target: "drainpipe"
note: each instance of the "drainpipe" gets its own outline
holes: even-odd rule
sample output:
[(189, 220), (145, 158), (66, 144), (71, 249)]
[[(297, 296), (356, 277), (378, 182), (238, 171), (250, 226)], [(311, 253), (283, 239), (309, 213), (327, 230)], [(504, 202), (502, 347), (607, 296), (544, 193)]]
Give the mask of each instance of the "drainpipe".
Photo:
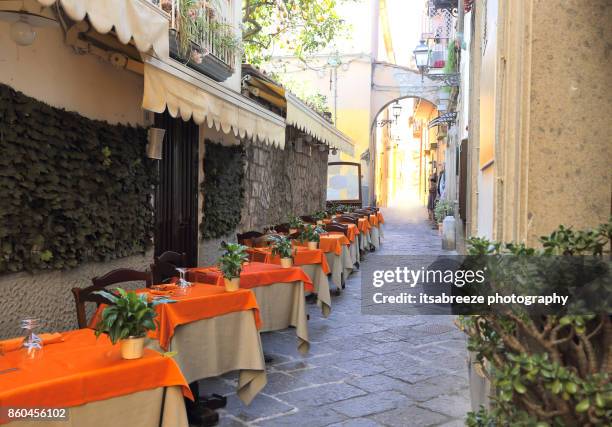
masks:
[(458, 0), (458, 9), (457, 32), (457, 40), (459, 44), (459, 48), (463, 50), (464, 32), (464, 27), (465, 5), (465, 0)]

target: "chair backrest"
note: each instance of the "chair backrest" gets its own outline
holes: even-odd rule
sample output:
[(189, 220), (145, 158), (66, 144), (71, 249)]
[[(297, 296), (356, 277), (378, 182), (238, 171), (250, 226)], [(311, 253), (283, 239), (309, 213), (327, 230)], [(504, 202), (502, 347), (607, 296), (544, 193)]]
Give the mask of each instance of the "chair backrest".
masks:
[(303, 222), (306, 223), (311, 224), (315, 224), (316, 222), (316, 220), (310, 215), (306, 215), (300, 217)]
[(180, 253), (172, 251), (167, 251), (154, 258), (156, 263), (159, 262), (168, 263), (173, 265), (176, 267), (188, 267), (187, 262), (187, 257), (186, 253)]
[(341, 232), (345, 234), (345, 236), (348, 236), (348, 226), (340, 224), (341, 223), (328, 223), (330, 224), (326, 224), (322, 227), (328, 232)]
[(143, 281), (146, 287), (150, 287), (152, 283), (152, 276), (150, 272), (146, 272), (123, 268), (110, 271), (102, 276), (94, 277), (92, 280), (93, 285), (85, 288), (80, 288), (76, 287), (71, 290), (75, 300), (76, 309), (79, 328), (84, 328), (88, 327), (85, 306), (85, 302), (94, 302), (98, 306), (101, 304), (108, 304), (109, 302), (102, 297), (92, 293), (96, 291), (102, 290), (111, 285), (122, 283), (131, 282)]
[(267, 258), (267, 254), (262, 252), (255, 251), (250, 253), (249, 257), (249, 261), (252, 262), (258, 262), (265, 263)]
[(171, 279), (179, 277), (179, 272), (176, 270), (177, 266), (167, 262), (162, 262), (156, 259), (156, 262), (150, 265), (152, 276), (153, 283), (157, 284), (170, 283)]
[(263, 236), (263, 233), (256, 231), (248, 231), (244, 233), (238, 233), (237, 235), (237, 239), (238, 243), (249, 246), (252, 246), (246, 243), (260, 237)]
[(283, 224), (281, 224), (274, 226), (275, 231), (278, 233), (288, 233), (289, 231), (289, 225), (285, 223)]
[(342, 215), (339, 217), (335, 218), (336, 222), (352, 223), (356, 225), (358, 225), (358, 220), (359, 218), (354, 216), (348, 215)]

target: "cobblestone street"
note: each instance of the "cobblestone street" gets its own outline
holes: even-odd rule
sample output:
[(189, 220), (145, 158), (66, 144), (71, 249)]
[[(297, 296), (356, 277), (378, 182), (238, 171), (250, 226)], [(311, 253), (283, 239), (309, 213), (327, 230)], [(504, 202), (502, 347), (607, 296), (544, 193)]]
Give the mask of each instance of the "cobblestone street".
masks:
[[(228, 406), (221, 412), (221, 426), (350, 426), (355, 427), (390, 426), (460, 426), (469, 408), (469, 395), (467, 381), (465, 338), (455, 327), (450, 316), (365, 316), (361, 314), (361, 277), (358, 271), (351, 275), (342, 294), (333, 298), (332, 313), (328, 319), (323, 319), (316, 305), (310, 305), (309, 333), (312, 344), (309, 355), (303, 356), (297, 352), (294, 330), (263, 334), (264, 352), (275, 360), (267, 366), (268, 384), (248, 407), (242, 404), (234, 394), (236, 375), (225, 376), (221, 379), (202, 381), (201, 390), (228, 395)], [(378, 254), (391, 255), (443, 253), (437, 232), (429, 227), (423, 207), (383, 210), (386, 220), (383, 245)]]

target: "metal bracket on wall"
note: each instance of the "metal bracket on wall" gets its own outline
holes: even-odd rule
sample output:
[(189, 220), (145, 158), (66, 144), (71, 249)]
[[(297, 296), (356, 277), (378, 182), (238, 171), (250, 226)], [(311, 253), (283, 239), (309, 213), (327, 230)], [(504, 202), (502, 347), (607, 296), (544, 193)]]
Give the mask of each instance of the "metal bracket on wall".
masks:
[(441, 81), (447, 86), (459, 86), (461, 81), (461, 77), (460, 73), (447, 73), (443, 74), (427, 74), (428, 78), (435, 81)]

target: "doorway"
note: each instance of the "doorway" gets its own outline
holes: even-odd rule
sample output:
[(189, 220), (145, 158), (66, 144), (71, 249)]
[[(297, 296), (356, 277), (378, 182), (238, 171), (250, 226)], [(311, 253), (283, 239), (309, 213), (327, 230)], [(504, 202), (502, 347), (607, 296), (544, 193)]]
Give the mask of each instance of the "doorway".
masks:
[(156, 228), (155, 237), (155, 256), (169, 250), (187, 254), (188, 266), (195, 266), (197, 262), (198, 238), (198, 178), (199, 158), (198, 154), (199, 138), (199, 128), (192, 120), (186, 122), (180, 118), (173, 118), (166, 110), (164, 114), (155, 114), (155, 126), (166, 130), (163, 146), (163, 152), (159, 167), (159, 181), (155, 201)]

